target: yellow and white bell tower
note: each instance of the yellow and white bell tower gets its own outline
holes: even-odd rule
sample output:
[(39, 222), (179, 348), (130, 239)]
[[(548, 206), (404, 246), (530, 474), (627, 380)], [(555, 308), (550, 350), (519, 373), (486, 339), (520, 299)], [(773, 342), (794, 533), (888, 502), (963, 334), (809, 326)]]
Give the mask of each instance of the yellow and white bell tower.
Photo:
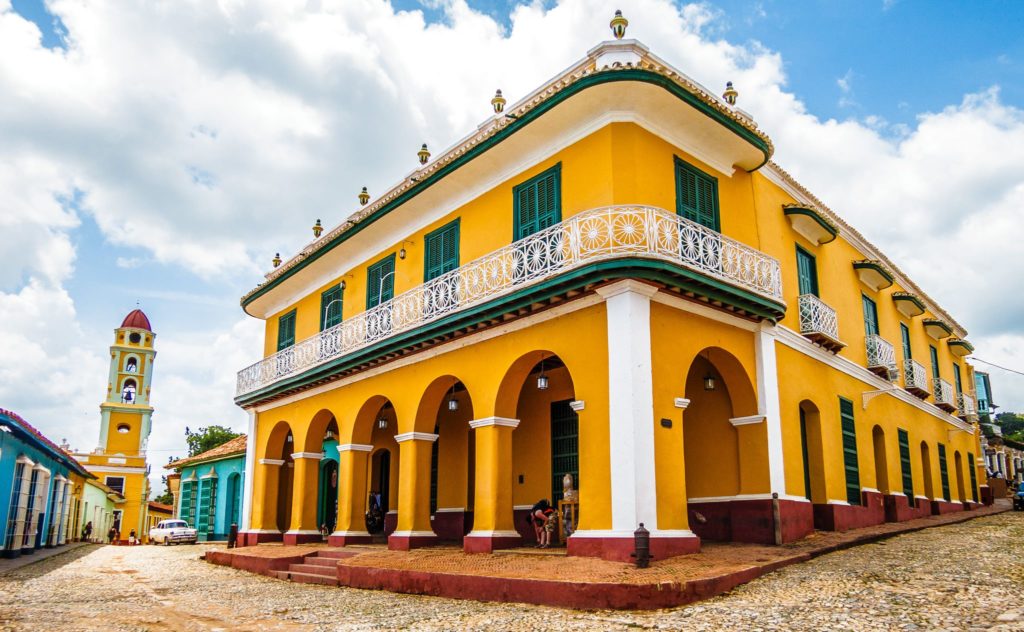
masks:
[(119, 539), (126, 542), (133, 528), (138, 538), (143, 539), (149, 495), (148, 469), (146, 451), (151, 428), (151, 417), (154, 410), (150, 403), (150, 390), (155, 356), (154, 343), (155, 336), (147, 316), (137, 308), (127, 315), (119, 328), (115, 329), (115, 339), (110, 348), (110, 364), (106, 399), (100, 406), (101, 416), (99, 443), (93, 453), (73, 455), (103, 483), (124, 496), (125, 502), (119, 508)]

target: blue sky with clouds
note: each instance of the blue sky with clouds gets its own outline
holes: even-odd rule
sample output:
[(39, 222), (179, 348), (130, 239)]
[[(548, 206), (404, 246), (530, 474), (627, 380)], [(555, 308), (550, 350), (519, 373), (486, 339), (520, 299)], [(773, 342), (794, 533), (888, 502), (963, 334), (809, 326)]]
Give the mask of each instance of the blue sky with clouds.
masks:
[[(0, 253), (8, 264), (0, 276), (0, 404), (18, 411), (53, 438), (67, 436), (76, 447), (92, 447), (106, 377), (105, 354), (113, 329), (138, 300), (157, 330), (153, 463), (184, 450), (184, 427), (221, 423), (243, 429), (246, 415), (232, 405), (234, 373), (261, 353), (259, 324), (243, 317), (237, 298), (260, 281), (275, 251), (290, 256), (307, 242), (316, 217), (333, 227), (356, 208), (355, 195), (363, 184), (380, 192), (410, 170), (420, 142), (446, 147), (486, 116), (487, 101), (497, 85), (514, 101), (606, 39), (610, 12), (619, 7), (631, 21), (629, 35), (715, 91), (727, 80), (736, 81), (742, 103), (775, 140), (779, 161), (885, 251), (970, 330), (979, 356), (1024, 369), (1023, 283), (1011, 270), (991, 270), (990, 253), (1017, 247), (1011, 236), (1024, 233), (1024, 180), (1014, 165), (1024, 161), (1024, 3), (759, 1), (735, 0), (694, 5), (664, 0), (549, 0), (524, 4), (506, 0), (404, 0), (375, 3), (323, 2), (321, 8), (273, 0), (254, 0), (245, 10), (206, 3), (110, 7), (86, 1), (0, 0), (0, 94), (9, 95), (0, 112), (0, 209)], [(1024, 381), (993, 371), (997, 400), (1024, 410)], [(39, 372), (55, 376), (52, 394), (36, 397)], [(994, 310), (976, 299), (1006, 294), (1005, 304)], [(958, 258), (945, 255), (967, 243)]]

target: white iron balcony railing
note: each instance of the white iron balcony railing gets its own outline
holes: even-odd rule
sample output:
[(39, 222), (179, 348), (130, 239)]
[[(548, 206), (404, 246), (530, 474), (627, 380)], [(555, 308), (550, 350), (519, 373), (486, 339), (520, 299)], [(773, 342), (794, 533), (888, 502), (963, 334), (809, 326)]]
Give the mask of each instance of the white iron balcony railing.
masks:
[(800, 324), (801, 334), (812, 338), (830, 341), (834, 344), (843, 345), (839, 342), (838, 333), (838, 320), (835, 310), (822, 301), (814, 294), (803, 294), (798, 297)]
[(893, 379), (896, 374), (896, 365), (895, 354), (893, 345), (876, 334), (871, 334), (865, 337), (867, 356), (867, 368), (880, 373), (884, 373), (887, 378)]
[(935, 404), (938, 406), (952, 409), (956, 407), (954, 400), (954, 391), (952, 385), (947, 381), (940, 379), (933, 379)]
[(904, 361), (904, 379), (905, 389), (909, 391), (919, 391), (927, 395), (930, 391), (927, 372), (922, 364), (912, 359), (906, 358)]
[(783, 304), (780, 266), (776, 259), (708, 228), (660, 208), (633, 206), (601, 208), (585, 211), (451, 271), (243, 369), (238, 373), (236, 395), (242, 395), (405, 331), (594, 262), (630, 256), (667, 261)]
[(977, 414), (977, 409), (974, 398), (971, 395), (964, 393), (957, 396), (957, 410), (959, 411), (959, 415), (966, 418), (975, 417)]

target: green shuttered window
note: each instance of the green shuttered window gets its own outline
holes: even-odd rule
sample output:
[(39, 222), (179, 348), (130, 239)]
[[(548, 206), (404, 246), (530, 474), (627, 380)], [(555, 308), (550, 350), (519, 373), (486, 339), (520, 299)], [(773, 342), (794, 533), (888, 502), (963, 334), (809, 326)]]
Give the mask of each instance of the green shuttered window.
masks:
[(916, 507), (916, 502), (913, 487), (913, 479), (912, 474), (908, 432), (902, 429), (898, 429), (898, 440), (902, 479), (903, 488), (903, 492), (906, 496), (911, 507)]
[(847, 494), (847, 501), (852, 505), (861, 505), (860, 495), (859, 470), (857, 453), (856, 432), (854, 417), (854, 409), (852, 401), (840, 397), (840, 410), (842, 434), (842, 441)]
[(280, 351), (293, 345), (295, 341), (295, 328), (296, 310), (293, 310), (279, 317), (278, 322), (277, 350)]
[(561, 163), (513, 188), (514, 206), (514, 233), (513, 240), (518, 240), (549, 227), (561, 221)]
[(977, 468), (973, 453), (968, 452), (967, 455), (968, 467), (970, 474), (971, 488), (972, 498), (975, 503), (979, 502), (978, 488), (977, 483), (977, 474), (976, 472)]
[(571, 407), (571, 400), (551, 402), (550, 409), (551, 428), (552, 498), (554, 503), (563, 498), (563, 479), (566, 473), (570, 473), (573, 477), (575, 489), (579, 489), (579, 421), (578, 414)]
[(862, 295), (862, 303), (865, 328), (866, 335), (877, 335), (879, 332), (877, 309), (875, 302), (865, 295)]
[(190, 527), (195, 527), (195, 509), (196, 511), (195, 493), (196, 481), (187, 481), (182, 483), (181, 500), (181, 505), (179, 511), (180, 518), (186, 521)]
[(951, 501), (950, 492), (948, 470), (945, 445), (939, 442), (938, 448), (940, 471), (943, 498), (947, 501)]
[(428, 281), (454, 269), (459, 266), (459, 246), (460, 226), (459, 219), (456, 220), (426, 235), (425, 240), (425, 262), (424, 281)]
[(675, 175), (677, 199), (677, 213), (682, 216), (719, 232), (719, 207), (717, 179), (675, 156)]
[(342, 322), (343, 302), (343, 290), (339, 284), (325, 291), (321, 294), (320, 317), (320, 330), (322, 331), (338, 324)]
[(212, 477), (201, 481), (198, 506), (198, 512), (196, 529), (199, 535), (205, 536), (209, 535), (215, 522), (215, 511), (217, 479)]
[(392, 254), (369, 267), (367, 273), (367, 309), (373, 308), (379, 304), (392, 299), (394, 294), (394, 288), (395, 254)]
[(811, 294), (818, 296), (818, 282), (815, 257), (801, 247), (797, 246), (796, 251), (796, 255), (798, 267), (798, 286), (800, 295)]
[(904, 323), (900, 323), (901, 336), (903, 351), (903, 356), (905, 360), (912, 359), (912, 351), (910, 339), (910, 332), (908, 327)]
[(930, 352), (930, 356), (932, 367), (933, 378), (937, 380), (940, 379), (940, 372), (938, 360), (938, 353), (935, 347), (930, 345), (929, 348)]

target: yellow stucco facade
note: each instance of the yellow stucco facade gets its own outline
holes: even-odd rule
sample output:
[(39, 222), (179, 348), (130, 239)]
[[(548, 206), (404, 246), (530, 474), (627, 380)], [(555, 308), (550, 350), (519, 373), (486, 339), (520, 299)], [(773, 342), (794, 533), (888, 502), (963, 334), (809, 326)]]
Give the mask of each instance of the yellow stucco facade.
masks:
[[(654, 549), (668, 555), (697, 550), (699, 538), (777, 542), (801, 537), (815, 528), (843, 528), (965, 508), (978, 502), (978, 433), (971, 406), (973, 371), (963, 359), (966, 332), (869, 243), (772, 162), (770, 142), (745, 114), (699, 90), (636, 43), (616, 42), (600, 46), (570, 71), (451, 149), (277, 269), (242, 301), (247, 312), (266, 321), (265, 360), (240, 373), (237, 402), (251, 413), (244, 533), (249, 543), (279, 539), (294, 542), (317, 538), (324, 505), (337, 502), (331, 541), (341, 544), (369, 539), (377, 510), (394, 549), (460, 538), (469, 552), (511, 545), (531, 536), (525, 516), (535, 501), (560, 497), (562, 474), (572, 472), (579, 491), (579, 519), (569, 552), (624, 560), (640, 521), (651, 531)], [(323, 499), (319, 462), (337, 460), (338, 499)], [(325, 309), (342, 296), (341, 324), (325, 323)], [(373, 307), (384, 286), (392, 276), (394, 299)], [(436, 261), (453, 253), (452, 265), (433, 278)], [(929, 367), (925, 387), (913, 369), (911, 359)], [(455, 235), (454, 251), (437, 246), (441, 234)], [(962, 380), (951, 399), (938, 385), (952, 386), (958, 369)]]

